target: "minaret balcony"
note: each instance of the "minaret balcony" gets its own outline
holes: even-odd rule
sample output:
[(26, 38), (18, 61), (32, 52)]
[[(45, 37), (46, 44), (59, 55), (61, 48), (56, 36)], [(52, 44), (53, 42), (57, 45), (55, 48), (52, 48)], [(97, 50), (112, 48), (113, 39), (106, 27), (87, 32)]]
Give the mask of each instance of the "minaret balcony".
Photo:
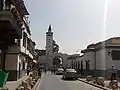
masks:
[(25, 28), (22, 28), (23, 24), (21, 18), (20, 19), (18, 12), (14, 9), (10, 9), (12, 10), (1, 10), (0, 13), (0, 35), (6, 34), (7, 33), (9, 35), (18, 39), (21, 39), (22, 37), (22, 30)]

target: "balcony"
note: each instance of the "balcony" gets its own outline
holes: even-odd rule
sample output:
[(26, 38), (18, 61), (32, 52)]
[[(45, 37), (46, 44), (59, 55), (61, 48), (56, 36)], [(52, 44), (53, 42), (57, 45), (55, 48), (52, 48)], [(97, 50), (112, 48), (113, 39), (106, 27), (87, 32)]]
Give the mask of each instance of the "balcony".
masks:
[(12, 54), (16, 53), (19, 53), (20, 51), (20, 46), (16, 45), (12, 45), (14, 46), (9, 46), (8, 49), (8, 53), (14, 53)]
[(2, 35), (6, 34), (10, 36), (15, 37), (17, 39), (21, 39), (22, 37), (22, 25), (23, 27), (22, 21), (18, 15), (17, 11), (14, 10), (16, 9), (13, 9), (9, 10), (4, 10), (0, 11), (0, 35)]

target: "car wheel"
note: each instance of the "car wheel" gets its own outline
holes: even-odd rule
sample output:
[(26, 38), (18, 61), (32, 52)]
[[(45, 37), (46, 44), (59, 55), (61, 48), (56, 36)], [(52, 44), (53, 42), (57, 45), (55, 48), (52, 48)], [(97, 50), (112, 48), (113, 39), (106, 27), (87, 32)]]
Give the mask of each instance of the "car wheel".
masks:
[(65, 80), (65, 76), (63, 76), (64, 81)]
[(77, 78), (74, 79), (77, 80)]

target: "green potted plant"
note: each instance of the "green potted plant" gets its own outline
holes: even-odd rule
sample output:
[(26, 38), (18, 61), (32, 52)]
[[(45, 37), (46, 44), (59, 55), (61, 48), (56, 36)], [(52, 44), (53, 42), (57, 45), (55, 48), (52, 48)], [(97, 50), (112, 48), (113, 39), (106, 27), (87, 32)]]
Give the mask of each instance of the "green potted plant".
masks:
[(0, 70), (0, 87), (2, 87), (6, 84), (8, 77), (8, 70), (7, 72), (4, 68), (4, 70)]

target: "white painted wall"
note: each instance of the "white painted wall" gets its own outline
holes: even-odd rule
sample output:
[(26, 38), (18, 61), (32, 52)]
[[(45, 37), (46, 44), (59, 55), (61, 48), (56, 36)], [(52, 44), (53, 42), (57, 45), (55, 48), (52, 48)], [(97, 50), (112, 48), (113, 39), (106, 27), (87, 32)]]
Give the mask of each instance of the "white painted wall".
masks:
[[(97, 51), (96, 52), (96, 69), (102, 70), (106, 70), (106, 60), (105, 62), (106, 58), (105, 56), (106, 54), (106, 50), (105, 49), (101, 49)], [(90, 60), (90, 68), (93, 69), (95, 68), (95, 52), (89, 51), (91, 52), (88, 52), (84, 53), (83, 60), (83, 61), (88, 60)], [(85, 66), (85, 65), (84, 64), (84, 66)]]
[[(23, 70), (22, 66), (23, 68), (23, 62), (25, 62), (25, 69), (27, 69), (27, 62), (26, 57), (20, 54), (18, 54), (18, 58), (17, 65), (17, 70), (19, 70), (19, 67), (22, 71)], [(21, 66), (20, 68), (19, 66), (19, 62), (21, 65)]]
[[(78, 62), (79, 62), (79, 66), (81, 69), (81, 61), (84, 61), (84, 56), (82, 57), (80, 57), (75, 60)], [(85, 66), (84, 67), (85, 69)]]
[[(120, 49), (108, 49), (104, 48), (106, 49), (101, 49), (97, 51), (96, 52), (96, 69), (103, 70), (111, 69), (112, 65), (114, 64), (116, 68), (120, 70), (120, 60), (112, 60), (112, 59), (111, 55), (108, 55), (108, 52), (112, 50), (120, 50)], [(95, 56), (94, 58), (95, 54), (94, 52), (88, 52), (84, 53), (84, 54), (83, 58), (80, 58), (76, 61), (79, 61), (84, 60), (82, 61), (86, 60), (90, 60), (90, 68), (93, 69), (94, 69), (95, 65)], [(85, 69), (85, 64), (84, 67)]]
[(106, 54), (106, 49), (100, 49), (100, 50), (96, 52), (96, 69), (102, 70), (106, 70), (107, 69), (106, 66), (106, 58), (107, 52)]
[[(85, 60), (90, 60), (90, 69), (94, 69), (95, 65), (94, 64), (95, 57), (95, 53), (91, 51), (89, 52), (84, 53), (84, 57), (83, 55), (82, 60), (84, 61), (84, 65), (85, 64)], [(85, 69), (85, 65), (83, 66)]]

